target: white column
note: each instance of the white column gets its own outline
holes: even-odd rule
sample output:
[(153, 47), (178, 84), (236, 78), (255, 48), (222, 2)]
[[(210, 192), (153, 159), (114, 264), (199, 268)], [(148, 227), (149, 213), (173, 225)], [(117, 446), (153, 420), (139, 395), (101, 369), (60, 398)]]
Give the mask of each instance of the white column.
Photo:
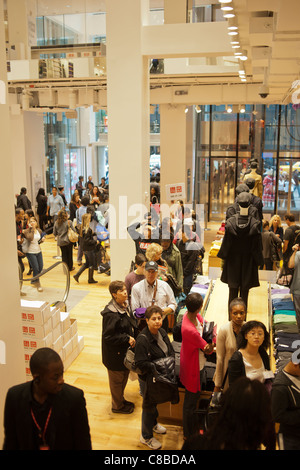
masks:
[[(107, 85), (109, 171), (110, 203), (112, 208), (110, 229), (111, 239), (111, 280), (119, 279), (123, 280), (128, 271), (130, 263), (135, 254), (135, 247), (126, 230), (127, 225), (137, 219), (141, 220), (149, 205), (149, 187), (150, 183), (149, 156), (149, 116), (150, 112), (149, 97), (149, 71), (148, 60), (142, 56), (142, 31), (143, 25), (147, 24), (147, 17), (149, 13), (149, 0), (110, 0), (107, 4)], [(115, 221), (114, 230), (111, 224)]]
[(3, 176), (0, 188), (0, 197), (3, 202), (3, 220), (5, 220), (5, 228), (1, 235), (1, 244), (4, 248), (1, 253), (0, 288), (1, 307), (0, 312), (0, 401), (0, 442), (3, 443), (3, 410), (6, 393), (10, 386), (26, 381), (22, 331), (18, 273), (18, 269), (14, 207), (13, 176), (11, 156), (9, 107), (7, 103), (6, 60), (3, 9), (3, 0), (0, 0), (0, 72), (1, 89), (4, 83), (6, 90), (6, 103), (1, 96), (0, 102), (1, 153), (1, 171)]
[(186, 120), (185, 105), (173, 105), (165, 104), (160, 106), (160, 131), (161, 153), (161, 178), (160, 183), (161, 203), (168, 203), (166, 196), (166, 185), (178, 183), (186, 183)]

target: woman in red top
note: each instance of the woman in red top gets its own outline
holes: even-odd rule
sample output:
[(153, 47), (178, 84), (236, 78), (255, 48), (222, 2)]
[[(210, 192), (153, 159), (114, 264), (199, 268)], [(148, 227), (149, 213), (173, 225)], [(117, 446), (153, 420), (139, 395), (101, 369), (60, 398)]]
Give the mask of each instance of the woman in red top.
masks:
[(180, 354), (180, 380), (185, 389), (185, 395), (183, 407), (183, 429), (184, 439), (193, 435), (197, 430), (197, 418), (195, 412), (201, 389), (201, 376), (205, 363), (206, 359), (204, 354), (211, 354), (213, 350), (213, 344), (208, 344), (202, 337), (203, 327), (204, 321), (200, 313), (203, 303), (203, 299), (201, 295), (197, 293), (190, 293), (186, 298), (186, 303), (187, 311), (183, 317), (181, 329), (182, 338), (182, 342)]

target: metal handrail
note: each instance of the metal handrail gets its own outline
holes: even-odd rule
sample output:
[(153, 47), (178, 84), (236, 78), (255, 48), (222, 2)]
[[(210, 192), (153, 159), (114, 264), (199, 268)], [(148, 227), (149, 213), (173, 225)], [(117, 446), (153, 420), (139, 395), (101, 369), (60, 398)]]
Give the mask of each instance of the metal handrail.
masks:
[(24, 279), (23, 276), (21, 269), (19, 264), (19, 274), (20, 288), (21, 288), (24, 281), (33, 281), (37, 280), (41, 277), (46, 274), (51, 270), (58, 266), (58, 265), (62, 264), (65, 272), (67, 281), (63, 299), (62, 300), (63, 303), (65, 303), (68, 297), (70, 288), (70, 274), (69, 269), (66, 263), (62, 261), (58, 261), (49, 267), (45, 269), (44, 269), (37, 275), (33, 277)]

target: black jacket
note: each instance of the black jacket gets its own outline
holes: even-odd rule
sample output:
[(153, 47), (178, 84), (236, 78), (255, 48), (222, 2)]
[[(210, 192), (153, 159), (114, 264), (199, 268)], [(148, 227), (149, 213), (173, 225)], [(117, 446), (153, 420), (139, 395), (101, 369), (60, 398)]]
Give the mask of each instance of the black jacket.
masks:
[(259, 221), (251, 216), (245, 218), (241, 218), (236, 214), (227, 220), (225, 226), (225, 232), (221, 247), (218, 253), (218, 257), (224, 260), (224, 264), (221, 276), (221, 281), (228, 284), (229, 288), (239, 288), (248, 289), (259, 286), (258, 267), (264, 264), (262, 252), (262, 240)]
[[(239, 351), (235, 351), (228, 363), (228, 375), (229, 385), (230, 385), (237, 379), (242, 376), (246, 375), (244, 363), (242, 353)], [(259, 350), (265, 369), (270, 370), (270, 362), (269, 357), (266, 351), (262, 348)]]
[(88, 252), (95, 251), (96, 249), (97, 244), (97, 240), (94, 238), (95, 234), (90, 227), (87, 231), (88, 232), (83, 233), (83, 235), (81, 238), (80, 234), (80, 229), (78, 226), (77, 229), (79, 233), (79, 242), (83, 252)]
[(130, 309), (128, 309), (128, 314), (125, 312), (121, 314), (121, 309), (118, 309), (118, 306), (112, 299), (101, 313), (103, 318), (102, 333), (102, 361), (106, 368), (110, 370), (117, 371), (127, 370), (124, 364), (124, 360), (126, 352), (129, 346), (129, 337), (136, 337), (138, 333), (136, 320), (133, 315)]
[(292, 436), (300, 440), (300, 391), (293, 383), (283, 370), (280, 370), (277, 374), (273, 383), (271, 395), (271, 400), (272, 412), (274, 421), (280, 424), (280, 428), (279, 432), (286, 436)]
[[(46, 440), (51, 450), (91, 450), (91, 443), (89, 426), (85, 400), (83, 391), (70, 385), (64, 384), (61, 391), (57, 395), (53, 395), (48, 399), (52, 405), (52, 412), (46, 434)], [(38, 450), (38, 447), (35, 436), (35, 426), (31, 414), (31, 405), (33, 402), (32, 391), (32, 381), (15, 386), (9, 389), (6, 398), (4, 413), (4, 439), (3, 450)]]
[(196, 266), (197, 260), (199, 256), (202, 245), (194, 240), (189, 240), (184, 243), (183, 240), (179, 240), (176, 245), (180, 252), (183, 270), (183, 276), (187, 276), (191, 274), (194, 274)]
[[(142, 372), (141, 378), (145, 380), (147, 375), (154, 375), (155, 369), (152, 363), (154, 360), (166, 357), (162, 349), (158, 346), (156, 338), (152, 335), (146, 326), (142, 331), (137, 338), (135, 349), (135, 361), (136, 365)], [(168, 335), (164, 329), (160, 328), (160, 332), (162, 337), (168, 348), (167, 356), (176, 356), (172, 345), (170, 342)]]

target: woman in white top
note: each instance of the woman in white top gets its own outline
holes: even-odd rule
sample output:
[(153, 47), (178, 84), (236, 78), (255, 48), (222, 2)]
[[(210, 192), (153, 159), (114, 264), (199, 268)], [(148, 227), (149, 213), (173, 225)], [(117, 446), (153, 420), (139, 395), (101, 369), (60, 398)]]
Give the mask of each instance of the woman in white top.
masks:
[[(42, 231), (39, 229), (37, 220), (35, 217), (31, 217), (29, 220), (28, 228), (23, 231), (23, 235), (26, 240), (27, 246), (26, 250), (26, 254), (29, 263), (33, 270), (33, 277), (37, 276), (41, 272), (43, 268), (43, 257), (40, 245), (40, 243), (44, 241), (44, 238), (41, 238)], [(31, 282), (33, 286), (37, 287), (38, 291), (43, 291), (39, 279)]]
[[(245, 322), (246, 316), (246, 305), (242, 298), (238, 297), (231, 301), (229, 308), (229, 315), (230, 321), (220, 327), (217, 337), (216, 344), (216, 354), (217, 358), (216, 365), (216, 371), (214, 377), (214, 392), (217, 392), (221, 390), (223, 381), (227, 371), (229, 360), (237, 349), (237, 337), (240, 332), (242, 326)], [(224, 385), (223, 390), (228, 389), (228, 378), (227, 378)]]
[(262, 322), (253, 320), (244, 324), (237, 339), (238, 350), (233, 355), (229, 361), (228, 366), (228, 370), (229, 386), (238, 378), (242, 376), (247, 376), (252, 380), (256, 379), (263, 383), (274, 376), (270, 370), (270, 362), (267, 350), (269, 346), (269, 335), (264, 324)]

